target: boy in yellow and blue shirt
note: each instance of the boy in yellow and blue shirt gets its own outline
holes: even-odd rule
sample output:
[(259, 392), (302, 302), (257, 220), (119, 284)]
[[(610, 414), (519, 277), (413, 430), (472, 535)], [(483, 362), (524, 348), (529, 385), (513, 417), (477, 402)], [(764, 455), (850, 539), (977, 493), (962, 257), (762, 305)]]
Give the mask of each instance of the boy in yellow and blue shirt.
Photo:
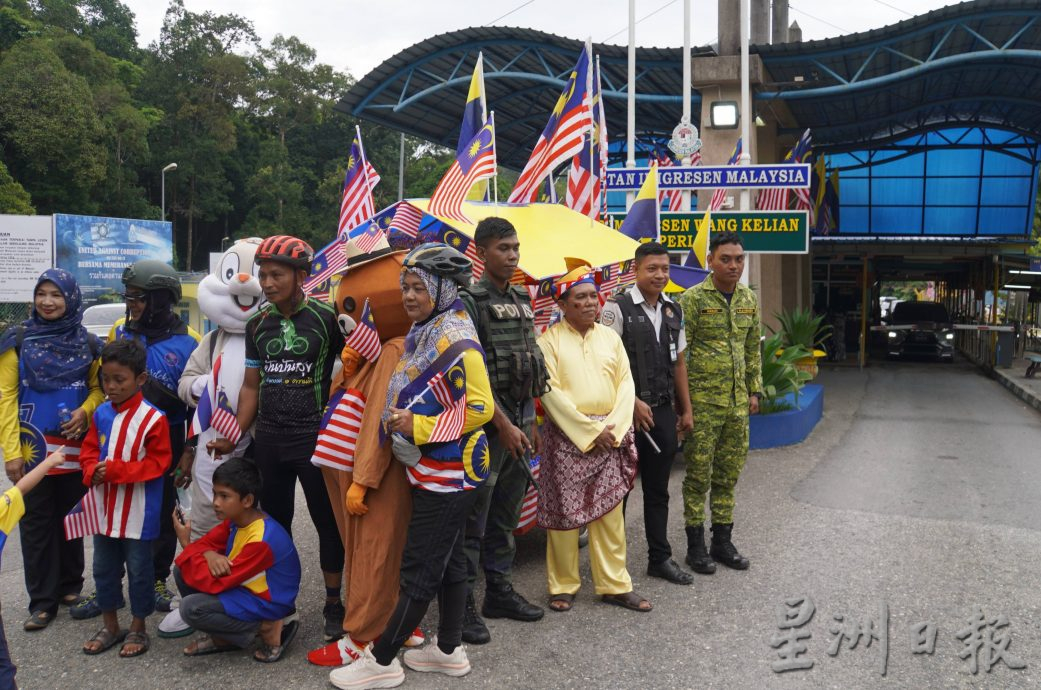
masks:
[[(30, 491), (53, 469), (61, 465), (65, 460), (62, 446), (21, 478), (15, 485), (0, 496), (0, 554), (5, 545), (8, 536), (25, 513), (24, 495)], [(0, 688), (17, 688), (15, 681), (16, 668), (11, 660), (1, 617), (0, 620)]]

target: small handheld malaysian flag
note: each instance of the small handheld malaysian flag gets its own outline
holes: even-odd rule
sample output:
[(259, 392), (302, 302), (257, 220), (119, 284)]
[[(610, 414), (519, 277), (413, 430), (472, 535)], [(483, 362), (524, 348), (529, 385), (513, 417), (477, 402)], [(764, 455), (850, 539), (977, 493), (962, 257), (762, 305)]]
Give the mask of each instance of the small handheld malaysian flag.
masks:
[(77, 504), (63, 519), (65, 539), (69, 541), (100, 533), (101, 529), (97, 506), (93, 489), (89, 489), (83, 497)]
[(324, 466), (343, 471), (353, 471), (356, 445), (361, 426), (366, 400), (360, 391), (353, 389), (341, 389), (330, 400), (322, 421), (311, 463), (316, 466)]
[(345, 346), (350, 348), (370, 362), (375, 362), (380, 356), (382, 348), (373, 316), (370, 309), (368, 297), (364, 304), (360, 320), (355, 328), (346, 339)]
[(461, 364), (456, 364), (433, 378), (430, 383), (431, 392), (444, 409), (438, 416), (429, 438), (429, 443), (439, 443), (457, 440), (462, 434), (466, 413), (466, 381), (465, 372)]

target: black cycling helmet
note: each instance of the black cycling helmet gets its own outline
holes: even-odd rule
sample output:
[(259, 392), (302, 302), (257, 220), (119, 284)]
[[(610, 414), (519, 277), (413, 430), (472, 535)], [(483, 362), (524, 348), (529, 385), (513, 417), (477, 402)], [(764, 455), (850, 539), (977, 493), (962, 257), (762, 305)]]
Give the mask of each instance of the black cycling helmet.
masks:
[(147, 292), (165, 289), (170, 291), (174, 296), (176, 303), (182, 299), (182, 286), (176, 272), (169, 264), (156, 260), (140, 260), (126, 267), (122, 275), (122, 283), (128, 287), (135, 287)]
[(458, 251), (442, 243), (425, 243), (411, 250), (403, 260), (403, 268), (408, 269), (414, 267), (422, 269), (436, 276), (449, 279), (464, 287), (470, 285), (472, 278), (472, 262)]
[(264, 261), (273, 261), (285, 264), (299, 270), (310, 271), (314, 256), (314, 252), (311, 246), (299, 238), (285, 235), (277, 235), (266, 238), (262, 241), (256, 252), (254, 261), (258, 264)]

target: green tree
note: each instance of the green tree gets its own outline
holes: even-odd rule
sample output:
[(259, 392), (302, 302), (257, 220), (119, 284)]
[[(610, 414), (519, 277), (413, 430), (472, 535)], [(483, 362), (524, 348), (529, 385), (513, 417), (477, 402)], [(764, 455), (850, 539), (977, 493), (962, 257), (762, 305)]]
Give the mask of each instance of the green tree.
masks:
[(40, 213), (67, 212), (93, 213), (97, 207), (91, 193), (105, 174), (105, 152), (101, 144), (102, 128), (94, 108), (93, 96), (86, 80), (70, 72), (44, 39), (21, 40), (3, 55), (0, 65), (0, 138), (4, 145), (4, 157), (13, 176), (27, 189)]
[(36, 213), (28, 193), (10, 174), (5, 164), (0, 160), (0, 213), (4, 214), (27, 215), (32, 215)]

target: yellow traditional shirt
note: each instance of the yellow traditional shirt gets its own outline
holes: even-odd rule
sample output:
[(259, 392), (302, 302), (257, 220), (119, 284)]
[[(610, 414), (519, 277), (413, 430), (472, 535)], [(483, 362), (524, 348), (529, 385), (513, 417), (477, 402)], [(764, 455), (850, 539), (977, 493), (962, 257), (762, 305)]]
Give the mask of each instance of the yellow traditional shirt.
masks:
[[(635, 399), (635, 388), (631, 374), (629, 360), (620, 337), (610, 328), (597, 323), (583, 335), (563, 319), (544, 332), (537, 341), (544, 355), (549, 379), (550, 391), (541, 397), (542, 405), (552, 420), (581, 451), (588, 452), (593, 446), (593, 442), (608, 424), (614, 424), (613, 433), (616, 448), (632, 424)], [(606, 416), (604, 421), (590, 420), (589, 415)]]

